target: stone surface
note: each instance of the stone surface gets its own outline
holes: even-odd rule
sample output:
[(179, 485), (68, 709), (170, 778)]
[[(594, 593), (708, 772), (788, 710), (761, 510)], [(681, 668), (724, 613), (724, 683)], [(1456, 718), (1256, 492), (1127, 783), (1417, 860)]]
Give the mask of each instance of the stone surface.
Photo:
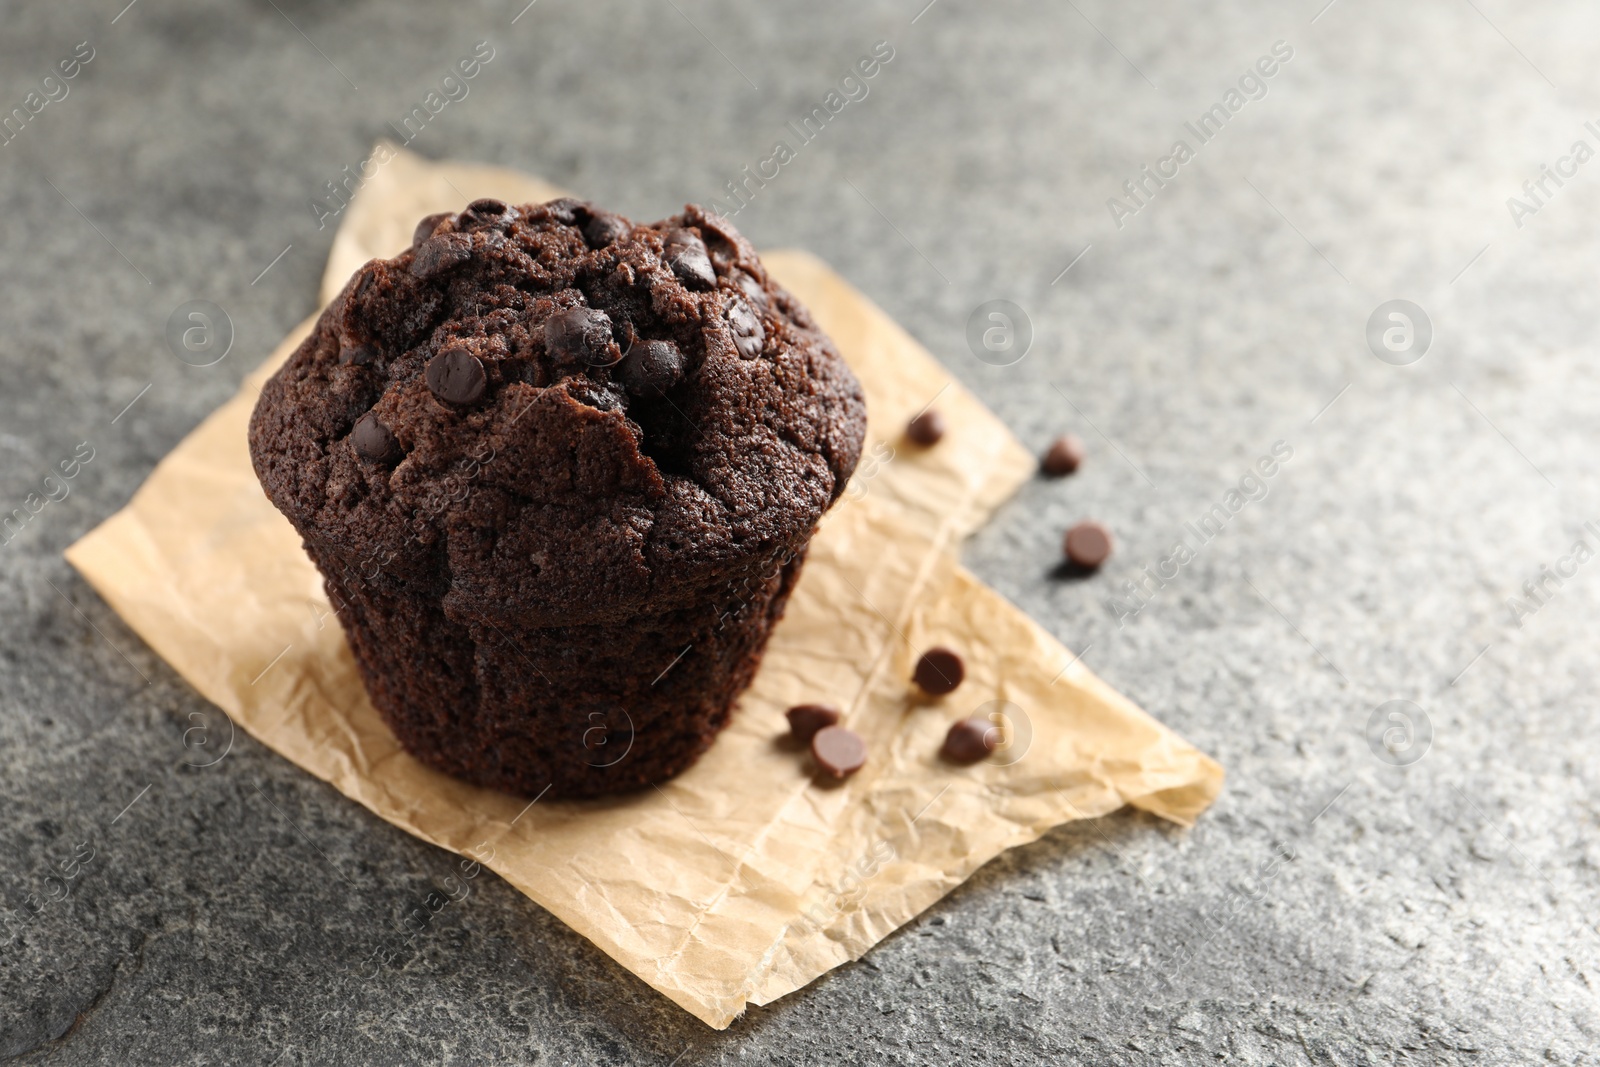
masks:
[[(1562, 562), (1599, 510), (1594, 362), (1598, 163), (1545, 190), (1517, 226), (1506, 201), (1594, 132), (1596, 11), (1584, 3), (1297, 3), (737, 5), (731, 2), (219, 3), (39, 4), (8, 12), (0, 52), (0, 110), (10, 112), (83, 39), (95, 58), (0, 151), (0, 507), (17, 508), (85, 440), (95, 457), (0, 550), (0, 907), (0, 1050), (27, 1063), (1316, 1063), (1592, 1063), (1597, 1040), (1596, 615), (1600, 564)], [(1031, 484), (965, 550), (969, 565), (1082, 653), (1089, 665), (1230, 768), (1225, 796), (1186, 834), (1128, 814), (1066, 828), (1000, 859), (866, 957), (719, 1033), (709, 1032), (491, 876), (412, 937), (405, 919), (446, 876), (452, 859), (389, 827), (242, 737), (223, 752), (226, 728), (63, 564), (60, 549), (108, 514), (311, 305), (331, 233), (309, 206), (483, 40), (494, 57), (414, 138), (416, 151), (529, 168), (630, 216), (658, 218), (717, 195), (786, 139), (796, 154), (736, 218), (758, 247), (801, 245), (823, 256), (916, 334), (1033, 446), (1071, 429), (1090, 449), (1077, 475)], [(1121, 620), (1111, 602), (1281, 440), (1294, 455), (1141, 607)], [(1367, 318), (1393, 297), (1420, 303), (1435, 329), (1423, 359), (1394, 367), (1368, 351)], [(227, 357), (168, 349), (167, 317), (190, 299), (220, 304), (235, 330)], [(895, 56), (810, 144), (788, 131), (881, 39)], [(1280, 39), (1294, 54), (1207, 144), (1186, 130)], [(968, 315), (991, 298), (1015, 301), (1032, 321), (1031, 350), (1017, 354), (968, 346)], [(1108, 523), (1120, 551), (1092, 578), (1056, 571), (1061, 531), (1084, 516)], [(1106, 202), (1182, 137), (1196, 155), (1119, 226)], [(1508, 603), (1545, 566), (1570, 570), (1521, 619)]]

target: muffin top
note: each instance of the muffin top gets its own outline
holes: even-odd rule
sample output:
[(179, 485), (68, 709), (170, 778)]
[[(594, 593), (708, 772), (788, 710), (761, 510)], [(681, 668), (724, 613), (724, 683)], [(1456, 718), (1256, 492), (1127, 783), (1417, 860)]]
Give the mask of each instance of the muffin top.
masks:
[(861, 386), (801, 305), (772, 281), (748, 243), (725, 219), (690, 205), (681, 216), (644, 226), (572, 199), (518, 207), (482, 198), (460, 212), (421, 220), (410, 250), (362, 266), (261, 394), (249, 429), (253, 462), (267, 495), (323, 557), (345, 561), (344, 581), (432, 583), (452, 614), (513, 617), (522, 625), (576, 625), (689, 606), (730, 582), (760, 578), (803, 543), (855, 468), (866, 426)]

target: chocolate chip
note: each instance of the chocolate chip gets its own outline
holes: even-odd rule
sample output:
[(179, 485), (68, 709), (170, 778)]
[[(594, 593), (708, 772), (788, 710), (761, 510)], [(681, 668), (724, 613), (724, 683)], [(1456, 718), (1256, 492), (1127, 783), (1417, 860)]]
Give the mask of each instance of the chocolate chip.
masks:
[(579, 219), (586, 217), (594, 211), (593, 206), (587, 202), (571, 197), (565, 197), (546, 202), (540, 210), (548, 218), (564, 225), (576, 225)]
[(465, 234), (455, 233), (446, 233), (426, 239), (417, 249), (410, 270), (413, 275), (426, 279), (442, 274), (471, 259), (471, 238)]
[(1082, 439), (1071, 433), (1058, 437), (1051, 445), (1040, 465), (1045, 474), (1054, 477), (1060, 477), (1075, 472), (1085, 457), (1085, 450)]
[(946, 433), (946, 421), (937, 410), (928, 409), (916, 416), (907, 424), (906, 435), (913, 442), (926, 448), (939, 442)]
[(975, 716), (958, 721), (950, 727), (940, 752), (945, 759), (954, 762), (968, 764), (982, 760), (997, 748), (1000, 740), (1000, 728), (988, 719), (980, 716)]
[(544, 323), (543, 334), (546, 351), (557, 365), (585, 364), (589, 366), (609, 366), (622, 357), (620, 351), (612, 339), (612, 327), (610, 318), (604, 311), (586, 307), (577, 307), (556, 312)]
[(417, 225), (414, 231), (412, 242), (413, 248), (434, 235), (435, 230), (441, 222), (452, 216), (446, 212), (433, 214), (425, 217)]
[(652, 340), (637, 342), (632, 346), (623, 361), (621, 368), (622, 377), (628, 391), (634, 395), (654, 397), (662, 396), (682, 379), (685, 371), (685, 361), (677, 346), (671, 341)]
[(926, 651), (919, 659), (914, 669), (913, 682), (928, 695), (940, 696), (953, 692), (964, 680), (964, 662), (958, 654), (948, 648), (937, 646)]
[(1077, 524), (1067, 531), (1064, 540), (1064, 552), (1071, 563), (1084, 568), (1093, 569), (1099, 567), (1113, 552), (1113, 542), (1111, 532), (1099, 522), (1087, 520)]
[(436, 354), (428, 363), (425, 372), (426, 383), (431, 392), (440, 399), (451, 403), (465, 405), (477, 402), (484, 394), (487, 384), (486, 372), (480, 360), (465, 348), (455, 347)]
[(604, 411), (622, 411), (626, 409), (626, 405), (620, 393), (605, 385), (593, 382), (583, 375), (579, 374), (566, 379), (568, 394), (585, 405)]
[(459, 217), (458, 225), (464, 228), (502, 227), (509, 224), (516, 216), (516, 212), (503, 201), (492, 198), (480, 198), (469, 204)]
[(349, 436), (352, 446), (363, 459), (377, 463), (393, 462), (401, 457), (402, 451), (398, 441), (391, 432), (372, 412), (367, 412), (357, 421)]
[(732, 301), (727, 313), (727, 318), (734, 336), (735, 346), (740, 356), (745, 359), (753, 359), (761, 354), (765, 338), (765, 331), (760, 318), (743, 301), (737, 300)]
[(605, 247), (627, 235), (630, 231), (629, 225), (622, 217), (606, 212), (596, 212), (583, 227), (583, 234), (589, 247), (595, 249)]
[(817, 732), (823, 728), (836, 725), (841, 717), (840, 710), (829, 705), (805, 704), (790, 708), (786, 713), (792, 736), (801, 743), (809, 743)]
[(826, 774), (841, 779), (859, 770), (866, 762), (867, 748), (863, 739), (856, 733), (848, 728), (831, 724), (819, 730), (811, 739), (811, 752), (820, 769)]
[(770, 300), (768, 295), (756, 278), (751, 275), (742, 272), (737, 275), (737, 284), (742, 293), (755, 304), (760, 307), (765, 308), (770, 307)]
[(669, 266), (687, 288), (705, 290), (713, 288), (716, 283), (716, 276), (705, 246), (699, 237), (687, 229), (678, 229), (669, 232), (664, 239), (666, 260)]

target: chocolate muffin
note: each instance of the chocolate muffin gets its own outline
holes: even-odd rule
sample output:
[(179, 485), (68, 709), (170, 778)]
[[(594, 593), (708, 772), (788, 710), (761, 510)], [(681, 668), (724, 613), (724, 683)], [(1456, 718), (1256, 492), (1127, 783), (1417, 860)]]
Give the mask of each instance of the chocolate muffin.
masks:
[(772, 281), (749, 245), (724, 219), (691, 206), (681, 216), (644, 226), (571, 199), (518, 207), (483, 198), (461, 212), (422, 219), (407, 252), (364, 265), (261, 394), (249, 428), (253, 465), (268, 496), (296, 528), (322, 574), (372, 701), (406, 749), (428, 764), (469, 781), (526, 796), (581, 797), (638, 789), (684, 770), (711, 744), (752, 675), (799, 572), (816, 521), (841, 493), (859, 457), (866, 417), (860, 385), (802, 306)]

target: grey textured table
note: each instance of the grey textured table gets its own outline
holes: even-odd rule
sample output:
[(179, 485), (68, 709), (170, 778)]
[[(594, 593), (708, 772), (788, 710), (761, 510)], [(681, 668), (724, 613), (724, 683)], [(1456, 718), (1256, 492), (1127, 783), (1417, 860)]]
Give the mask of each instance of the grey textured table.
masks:
[[(1593, 4), (1497, 0), (1118, 3), (736, 4), (727, 0), (349, 3), (99, 0), (9, 8), (0, 22), (0, 309), (0, 509), (24, 508), (0, 546), (0, 940), (0, 1049), (27, 1062), (250, 1063), (1593, 1063), (1597, 1036), (1596, 674), (1597, 518), (1596, 261), (1600, 83)], [(404, 119), (481, 40), (494, 58), (415, 134), (416, 151), (527, 168), (628, 214), (657, 218), (761, 168), (781, 138), (795, 151), (736, 219), (759, 247), (809, 247), (891, 312), (1033, 446), (1073, 428), (1091, 449), (1076, 478), (1031, 484), (965, 550), (968, 564), (1084, 655), (1092, 668), (1229, 767), (1227, 792), (1191, 833), (1126, 814), (1061, 830), (1003, 857), (859, 962), (715, 1034), (672, 1006), (528, 901), (494, 879), (437, 917), (377, 979), (351, 981), (451, 867), (449, 857), (395, 830), (243, 737), (216, 766), (198, 767), (184, 734), (214, 716), (61, 561), (61, 549), (124, 503), (151, 468), (310, 309), (330, 236), (310, 204)], [(163, 339), (169, 313), (193, 298), (224, 307), (236, 333), (228, 358), (205, 369), (179, 361)], [(996, 297), (1024, 307), (1034, 335), (1024, 359), (976, 358), (965, 337), (972, 310)], [(1060, 531), (1082, 515), (1103, 518), (1121, 539), (1113, 562), (1089, 580), (1055, 574)], [(881, 40), (894, 56), (808, 144), (791, 130)], [(1278, 441), (1292, 454), (1270, 479), (1245, 478)], [(1396, 297), (1421, 306), (1406, 325), (1374, 311)]]

